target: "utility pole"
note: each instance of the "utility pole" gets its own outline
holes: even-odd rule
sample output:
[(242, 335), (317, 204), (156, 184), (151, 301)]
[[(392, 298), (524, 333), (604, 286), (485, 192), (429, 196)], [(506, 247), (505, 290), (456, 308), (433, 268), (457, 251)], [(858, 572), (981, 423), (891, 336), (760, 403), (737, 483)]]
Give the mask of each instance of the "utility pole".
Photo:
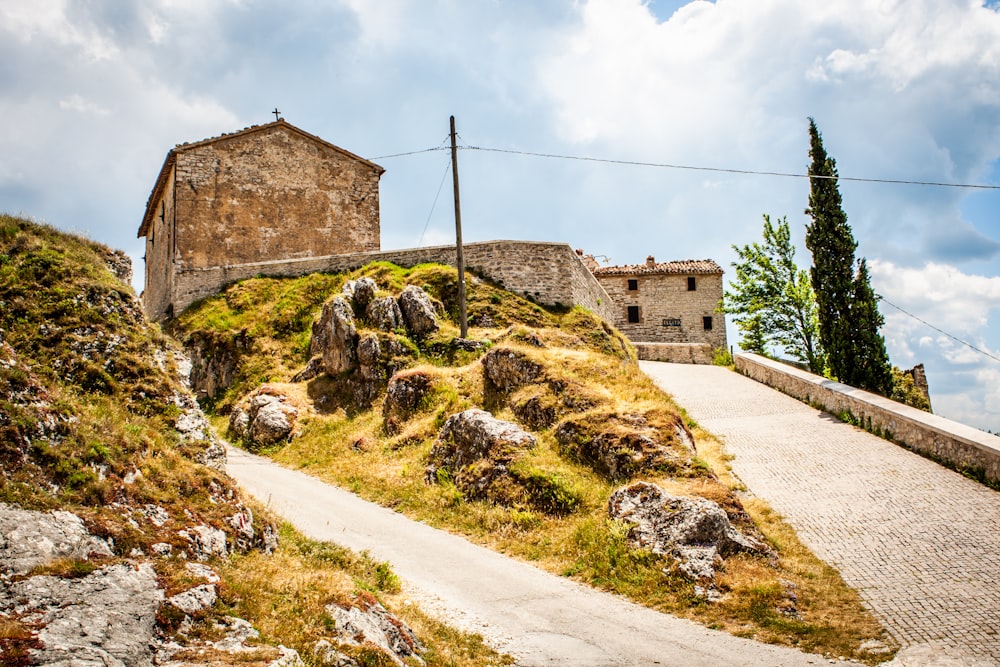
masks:
[(450, 116), (450, 130), (454, 201), (456, 233), (459, 314), (461, 337), (466, 339), (468, 332), (466, 301), (465, 268), (462, 238), (461, 217), (457, 155), (455, 116)]

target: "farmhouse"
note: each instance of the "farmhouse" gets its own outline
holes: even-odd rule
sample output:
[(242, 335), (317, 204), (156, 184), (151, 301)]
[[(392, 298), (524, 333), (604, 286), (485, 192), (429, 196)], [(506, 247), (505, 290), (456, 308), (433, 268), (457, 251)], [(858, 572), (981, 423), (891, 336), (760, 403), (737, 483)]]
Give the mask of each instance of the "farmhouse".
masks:
[(189, 295), (205, 292), (205, 280), (210, 294), (229, 282), (225, 271), (228, 267), (380, 250), (379, 183), (383, 168), (281, 120), (193, 143), (178, 145), (168, 153), (148, 201), (138, 236), (146, 238), (144, 307), (150, 320), (168, 318), (191, 302)]
[(672, 344), (705, 344), (709, 351), (727, 346), (724, 318), (718, 310), (723, 294), (723, 270), (714, 260), (697, 260), (656, 262), (654, 256), (649, 256), (644, 264), (602, 267), (588, 255), (584, 260), (616, 306), (614, 325), (633, 342)]

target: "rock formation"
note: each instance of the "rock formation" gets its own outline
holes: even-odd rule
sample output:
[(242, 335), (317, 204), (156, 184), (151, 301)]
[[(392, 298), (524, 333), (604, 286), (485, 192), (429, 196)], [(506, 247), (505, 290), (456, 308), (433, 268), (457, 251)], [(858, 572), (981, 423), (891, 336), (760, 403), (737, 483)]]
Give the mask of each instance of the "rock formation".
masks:
[(416, 338), (422, 338), (438, 330), (437, 318), (433, 304), (428, 294), (421, 288), (411, 285), (403, 289), (399, 299), (399, 306), (409, 333)]

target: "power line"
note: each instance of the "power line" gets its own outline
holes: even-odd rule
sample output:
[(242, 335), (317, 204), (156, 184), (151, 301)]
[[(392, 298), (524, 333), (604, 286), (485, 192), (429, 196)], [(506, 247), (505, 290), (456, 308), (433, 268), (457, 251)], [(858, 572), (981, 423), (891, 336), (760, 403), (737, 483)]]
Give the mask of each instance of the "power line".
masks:
[(882, 301), (903, 313), (959, 343), (966, 346), (979, 353), (996, 361), (1000, 362), (1000, 358), (973, 345), (935, 326), (915, 315), (894, 304), (880, 295), (878, 298)]
[[(552, 159), (579, 161), (619, 165), (735, 174), (768, 176), (788, 178), (817, 179), (826, 179), (856, 182), (928, 186), (937, 187), (990, 190), (1000, 190), (1000, 185), (984, 184), (954, 183), (900, 179), (854, 177), (839, 175), (835, 176), (803, 174), (799, 173), (701, 166), (667, 163), (603, 158), (587, 156), (579, 156), (467, 145), (458, 146), (458, 150), (469, 150)], [(436, 147), (371, 158), (377, 160), (408, 156), (448, 149), (444, 146)]]
[(422, 241), (429, 225), (430, 220), (434, 211), (441, 191), (447, 175), (451, 167), (450, 157), (447, 163), (434, 199), (424, 227), (417, 245), (418, 249), (422, 245)]
[(461, 146), (462, 149), (557, 159), (593, 162), (624, 165), (726, 173), (798, 178), (837, 179), (847, 181), (918, 185), (944, 187), (1000, 190), (1000, 185), (978, 184), (964, 184), (896, 179), (888, 179), (816, 175), (780, 172), (711, 167), (600, 158), (583, 156), (575, 156), (474, 146)]

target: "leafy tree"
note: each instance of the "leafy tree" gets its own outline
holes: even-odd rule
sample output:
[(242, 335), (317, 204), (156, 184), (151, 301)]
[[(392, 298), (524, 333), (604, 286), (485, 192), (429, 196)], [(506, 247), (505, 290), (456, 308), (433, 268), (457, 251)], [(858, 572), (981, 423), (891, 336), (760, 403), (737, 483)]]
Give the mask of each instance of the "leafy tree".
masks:
[(806, 245), (814, 257), (811, 278), (818, 308), (819, 335), (822, 346), (826, 352), (829, 370), (834, 377), (846, 384), (887, 395), (892, 389), (891, 373), (883, 337), (878, 333), (883, 319), (877, 308), (877, 298), (871, 288), (866, 264), (863, 259), (855, 268), (855, 252), (857, 245), (843, 209), (835, 160), (827, 155), (814, 120), (809, 118), (811, 164), (809, 206), (805, 211), (813, 220), (807, 227)]
[(724, 310), (734, 316), (733, 320), (742, 334), (741, 346), (747, 351), (765, 353), (769, 344), (779, 345), (785, 352), (807, 365), (812, 372), (823, 373), (825, 364), (818, 334), (818, 323), (815, 299), (808, 273), (798, 268), (794, 260), (795, 248), (791, 242), (789, 226), (786, 217), (773, 224), (769, 216), (763, 215), (763, 242), (733, 248), (741, 261), (733, 263), (737, 279), (729, 284), (732, 290), (724, 294)]

